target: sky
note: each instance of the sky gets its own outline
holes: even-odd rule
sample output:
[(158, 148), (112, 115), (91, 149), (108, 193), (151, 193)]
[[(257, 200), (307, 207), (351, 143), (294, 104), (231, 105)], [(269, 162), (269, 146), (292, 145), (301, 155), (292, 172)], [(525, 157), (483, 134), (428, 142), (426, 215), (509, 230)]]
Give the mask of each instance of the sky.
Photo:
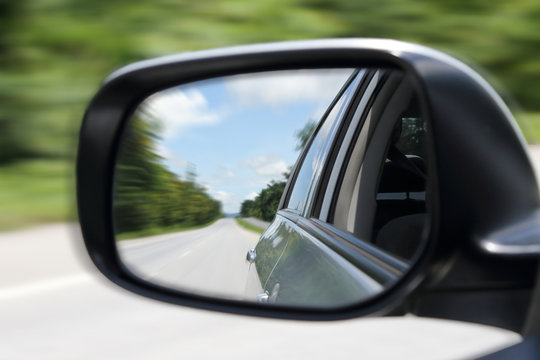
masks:
[(157, 144), (156, 150), (164, 159), (165, 166), (185, 180), (188, 170), (196, 172), (196, 182), (204, 187), (210, 196), (222, 202), (224, 212), (228, 214), (238, 213), (242, 202), (247, 199), (253, 199), (271, 180), (283, 180), (283, 173), (293, 166), (299, 156), (297, 132), (311, 121), (318, 122), (353, 70), (349, 69), (312, 69), (266, 72), (229, 76), (186, 84), (155, 93), (140, 104), (138, 110), (142, 115), (149, 114), (161, 124), (161, 139)]

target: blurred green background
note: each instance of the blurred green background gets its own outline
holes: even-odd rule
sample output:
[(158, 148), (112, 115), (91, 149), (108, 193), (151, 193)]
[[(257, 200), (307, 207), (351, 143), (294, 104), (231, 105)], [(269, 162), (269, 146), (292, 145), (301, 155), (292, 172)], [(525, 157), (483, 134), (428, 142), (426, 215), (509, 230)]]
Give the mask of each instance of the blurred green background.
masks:
[(494, 76), (488, 78), (510, 103), (515, 104), (506, 93), (510, 93), (522, 109), (516, 116), (529, 142), (536, 142), (540, 137), (540, 8), (538, 0), (491, 1), (469, 0), (435, 1), (382, 0), (334, 1), (316, 0), (199, 1), (155, 0), (150, 2), (134, 0), (0, 0), (0, 230), (22, 227), (47, 222), (72, 220), (76, 219), (73, 175), (78, 130), (85, 107), (105, 76), (116, 68), (136, 60), (186, 51), (246, 43), (330, 37), (379, 37), (400, 39), (430, 46), (445, 51)]

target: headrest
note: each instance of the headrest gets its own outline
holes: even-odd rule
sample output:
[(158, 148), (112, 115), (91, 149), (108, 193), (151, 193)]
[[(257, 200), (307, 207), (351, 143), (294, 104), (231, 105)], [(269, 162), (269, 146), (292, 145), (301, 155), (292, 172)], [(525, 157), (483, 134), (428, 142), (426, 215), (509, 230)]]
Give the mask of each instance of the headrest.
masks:
[[(381, 193), (417, 192), (425, 191), (425, 179), (422, 177), (396, 164), (390, 160), (386, 160), (384, 166), (379, 186), (378, 192)], [(412, 155), (407, 155), (408, 160), (410, 161), (423, 172), (425, 172), (425, 164), (423, 159), (418, 156)]]

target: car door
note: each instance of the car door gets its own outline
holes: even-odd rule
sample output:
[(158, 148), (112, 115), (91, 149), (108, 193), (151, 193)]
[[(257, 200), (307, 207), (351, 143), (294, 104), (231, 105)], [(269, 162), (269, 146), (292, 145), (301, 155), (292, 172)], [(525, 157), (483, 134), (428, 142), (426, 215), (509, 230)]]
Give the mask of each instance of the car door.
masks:
[[(293, 171), (290, 180), (285, 189), (283, 196), (288, 198), (285, 210), (291, 214), (300, 215), (306, 211), (308, 204), (314, 196), (314, 192), (337, 133), (359, 86), (367, 75), (366, 69), (354, 72), (330, 106), (323, 117), (317, 130), (308, 143)], [(246, 295), (253, 294), (253, 289), (262, 287), (263, 293), (259, 294), (259, 301), (275, 301), (280, 290), (280, 279), (284, 272), (279, 264), (290, 264), (295, 250), (290, 243), (297, 243), (291, 239), (296, 238), (300, 239), (307, 235), (295, 227), (295, 223), (288, 219), (286, 213), (278, 212), (270, 225), (262, 235), (256, 247), (252, 253), (256, 254), (254, 258), (254, 265), (250, 267), (250, 271), (257, 273), (258, 277), (250, 276), (250, 279), (259, 278), (260, 284), (247, 283)], [(289, 297), (295, 301), (302, 301), (303, 297), (298, 295)], [(291, 291), (291, 287), (284, 287), (285, 294)], [(300, 260), (301, 257), (293, 256)]]
[[(393, 148), (390, 138), (395, 131), (397, 120), (395, 114), (385, 113), (386, 105), (401, 109), (407, 107), (412, 93), (409, 82), (400, 74), (392, 71), (373, 71), (366, 69), (358, 72), (331, 109), (299, 160), (274, 221), (261, 238), (256, 248), (255, 267), (259, 274), (264, 292), (260, 299), (265, 301), (304, 306), (309, 305), (318, 307), (342, 305), (369, 297), (396, 280), (407, 268), (407, 259), (398, 252), (389, 252), (376, 245), (374, 230), (378, 233), (381, 214), (377, 215), (377, 209), (388, 217), (388, 211), (383, 211), (378, 191), (387, 191), (384, 186), (380, 189), (380, 182), (391, 175), (366, 177), (366, 168), (377, 167), (368, 174), (387, 174), (386, 165), (389, 148)], [(412, 234), (409, 249), (418, 246), (419, 234)], [(373, 205), (371, 210), (359, 209), (358, 203)]]

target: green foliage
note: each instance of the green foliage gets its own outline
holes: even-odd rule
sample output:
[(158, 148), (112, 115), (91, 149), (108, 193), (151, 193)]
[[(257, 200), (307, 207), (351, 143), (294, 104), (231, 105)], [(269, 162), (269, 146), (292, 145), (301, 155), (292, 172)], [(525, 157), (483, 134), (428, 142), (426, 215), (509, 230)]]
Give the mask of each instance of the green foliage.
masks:
[(242, 219), (237, 217), (235, 220), (239, 226), (240, 226), (245, 229), (253, 232), (260, 235), (266, 230), (263, 228), (258, 227)]
[(540, 111), (540, 63), (538, 59), (540, 51), (540, 7), (535, 0), (496, 1), (488, 2), (454, 0), (450, 1), (370, 0), (361, 1), (339, 0), (267, 0), (251, 1), (229, 0), (182, 1), (160, 0), (153, 1), (23, 0), (0, 0), (0, 154), (0, 163), (20, 158), (48, 156), (72, 160), (78, 125), (90, 97), (106, 74), (118, 67), (137, 60), (184, 51), (246, 43), (326, 37), (386, 37), (422, 43), (456, 54), (478, 64), (492, 73), (501, 81), (527, 110)]
[[(537, 0), (491, 1), (365, 0), (361, 1), (341, 0), (206, 0), (198, 1), (176, 0), (133, 1), (55, 0), (0, 0), (0, 167), (0, 174), (13, 163), (38, 159), (63, 160), (66, 167), (73, 168), (77, 136), (84, 110), (103, 78), (113, 70), (130, 62), (173, 53), (216, 47), (249, 43), (301, 39), (341, 37), (386, 37), (415, 42), (434, 47), (466, 59), (493, 74), (500, 82), (499, 90), (505, 86), (527, 112), (540, 112), (540, 74), (540, 6)], [(528, 141), (536, 142), (540, 139), (535, 131), (539, 117), (533, 116), (534, 122), (523, 128)], [(21, 180), (27, 189), (36, 179), (34, 175)], [(6, 188), (0, 188), (0, 197), (11, 191)]]
[(221, 203), (208, 196), (202, 187), (191, 181), (183, 181), (163, 165), (161, 157), (155, 152), (156, 142), (159, 138), (159, 124), (149, 117), (135, 116), (131, 121), (122, 140), (115, 175), (114, 209), (116, 233), (129, 233), (159, 229), (165, 230), (172, 228), (194, 226), (207, 223), (221, 216)]
[(304, 127), (295, 133), (295, 135), (297, 138), (298, 142), (296, 148), (296, 150), (302, 150), (315, 130), (317, 125), (317, 122), (313, 121), (309, 121)]
[(516, 119), (526, 138), (529, 143), (537, 143), (540, 139), (540, 112), (531, 113), (533, 112), (526, 113), (516, 113)]
[(317, 123), (314, 121), (309, 121), (302, 129), (298, 130), (295, 134), (298, 141), (298, 144), (296, 144), (296, 150), (302, 150), (306, 145), (309, 139), (317, 127)]
[(278, 206), (286, 184), (286, 181), (271, 181), (256, 197), (254, 200), (245, 200), (241, 205), (241, 215), (245, 217), (254, 217), (266, 221), (272, 221), (277, 211)]
[(69, 163), (61, 160), (49, 159), (33, 160), (14, 162), (4, 166), (0, 169), (0, 205), (0, 230), (24, 227), (31, 223), (70, 221), (76, 220), (77, 214), (75, 202), (73, 170)]
[(252, 200), (244, 200), (241, 205), (240, 214), (243, 217), (250, 217), (251, 212), (254, 206), (254, 201)]
[(162, 227), (146, 228), (139, 230), (127, 232), (120, 233), (116, 234), (116, 240), (129, 240), (138, 238), (164, 234), (174, 232), (186, 231), (198, 229), (209, 226), (217, 221), (222, 217), (218, 217), (208, 222), (195, 225), (190, 225), (180, 224), (174, 225), (167, 227)]

